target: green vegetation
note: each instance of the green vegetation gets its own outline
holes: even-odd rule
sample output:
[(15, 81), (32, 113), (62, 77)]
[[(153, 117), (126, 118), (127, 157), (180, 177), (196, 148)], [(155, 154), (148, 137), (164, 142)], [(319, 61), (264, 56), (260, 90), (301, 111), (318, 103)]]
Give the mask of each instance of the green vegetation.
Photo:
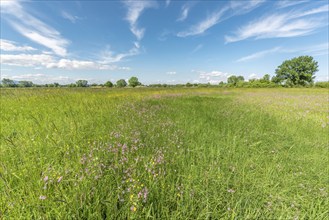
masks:
[(232, 85), (234, 86), (238, 86), (236, 85), (240, 82), (243, 82), (244, 81), (244, 77), (242, 76), (237, 76), (233, 75), (229, 77), (228, 76), (227, 83)]
[(141, 85), (141, 84), (138, 79), (137, 77), (132, 77), (128, 80), (129, 86), (134, 87)]
[(87, 87), (88, 85), (88, 81), (86, 80), (79, 80), (76, 82), (76, 86), (79, 87)]
[(107, 87), (113, 87), (113, 83), (111, 81), (107, 81), (104, 85)]
[(127, 86), (127, 82), (123, 79), (121, 79), (117, 81), (116, 84), (117, 87), (126, 87)]
[(288, 86), (292, 86), (299, 85), (304, 86), (309, 84), (312, 83), (314, 78), (315, 78), (314, 74), (318, 71), (318, 63), (312, 59), (314, 58), (310, 56), (298, 56), (300, 57), (292, 58), (294, 59), (284, 61), (275, 71), (276, 75), (273, 80), (274, 82), (278, 83), (282, 83)]
[(328, 182), (329, 178), (328, 135), (329, 130), (327, 101), (328, 93), (326, 89), (287, 89), (281, 88), (263, 89), (203, 88), (140, 88), (134, 89), (66, 88), (1, 89), (1, 104), (0, 125), (1, 129), (0, 166), (0, 219), (172, 219), (326, 219), (329, 215)]

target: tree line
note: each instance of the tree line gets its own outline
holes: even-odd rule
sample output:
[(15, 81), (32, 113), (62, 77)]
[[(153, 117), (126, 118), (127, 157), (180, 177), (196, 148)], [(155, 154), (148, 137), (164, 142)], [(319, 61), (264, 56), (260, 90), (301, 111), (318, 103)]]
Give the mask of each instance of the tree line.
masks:
[(0, 85), (3, 87), (93, 87), (97, 86), (104, 87), (127, 87), (125, 86), (134, 87), (143, 85), (139, 82), (138, 78), (133, 76), (129, 79), (127, 84), (126, 79), (119, 79), (115, 84), (110, 81), (108, 81), (103, 84), (98, 84), (94, 83), (89, 85), (87, 80), (78, 80), (74, 83), (73, 83), (62, 85), (58, 83), (44, 84), (43, 85), (39, 84), (35, 84), (31, 81), (16, 81), (9, 79), (6, 78), (2, 79), (2, 83)]
[[(275, 71), (275, 75), (271, 78), (269, 74), (265, 74), (261, 79), (250, 79), (249, 81), (245, 81), (244, 77), (232, 75), (227, 78), (227, 82), (221, 82), (217, 85), (212, 85), (209, 83), (191, 83), (170, 85), (168, 84), (151, 84), (147, 87), (212, 87), (216, 86), (223, 87), (295, 87), (322, 87), (329, 88), (329, 82), (318, 82), (314, 83), (315, 74), (318, 70), (318, 63), (310, 56), (300, 56), (289, 60), (285, 60)], [(115, 84), (110, 81), (108, 81), (103, 84), (93, 84), (89, 85), (87, 80), (79, 80), (74, 83), (63, 85), (57, 83), (41, 85), (37, 85), (30, 81), (20, 81), (16, 82), (10, 79), (4, 78), (0, 85), (3, 87), (43, 87), (86, 87), (90, 86), (113, 87), (118, 87), (120, 88), (128, 86), (133, 87), (142, 86), (137, 77), (133, 76), (128, 80), (128, 84), (125, 79), (119, 79)]]

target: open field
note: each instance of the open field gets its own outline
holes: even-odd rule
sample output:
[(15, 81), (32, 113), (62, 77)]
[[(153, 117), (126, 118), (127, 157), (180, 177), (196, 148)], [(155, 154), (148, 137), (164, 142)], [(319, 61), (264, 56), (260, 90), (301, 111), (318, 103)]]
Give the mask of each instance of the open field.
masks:
[(54, 89), (2, 89), (0, 122), (1, 128), (0, 169), (0, 219), (202, 219), (328, 219), (329, 156), (328, 147), (329, 122), (328, 89), (231, 89), (207, 88), (153, 89), (149, 88), (127, 89)]

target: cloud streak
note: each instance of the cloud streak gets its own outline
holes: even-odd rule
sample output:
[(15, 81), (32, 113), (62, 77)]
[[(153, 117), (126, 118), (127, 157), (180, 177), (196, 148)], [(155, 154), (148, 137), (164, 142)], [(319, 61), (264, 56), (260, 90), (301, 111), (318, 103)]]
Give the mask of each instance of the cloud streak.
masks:
[(307, 2), (309, 1), (307, 0), (300, 0), (296, 1), (288, 0), (281, 0), (276, 2), (276, 6), (279, 8), (284, 8), (300, 4)]
[(0, 49), (4, 51), (33, 51), (38, 50), (34, 48), (29, 46), (18, 46), (16, 42), (11, 41), (3, 39), (0, 39)]
[(59, 56), (66, 56), (67, 52), (66, 48), (69, 43), (69, 41), (62, 37), (60, 33), (56, 30), (35, 17), (30, 14), (30, 13), (26, 11), (20, 3), (16, 1), (3, 1), (6, 3), (1, 3), (2, 8), (1, 11), (5, 18), (14, 29), (21, 34), (32, 41), (45, 47), (50, 49)]
[(328, 25), (326, 16), (315, 17), (309, 16), (312, 15), (322, 13), (328, 11), (328, 5), (306, 11), (301, 11), (289, 12), (278, 14), (265, 15), (259, 19), (255, 20), (244, 26), (238, 29), (235, 34), (230, 36), (226, 35), (225, 38), (226, 43), (236, 42), (250, 38), (259, 39), (271, 38), (286, 37), (296, 37), (301, 36), (308, 35), (312, 33), (317, 29)]
[(187, 30), (176, 33), (178, 37), (185, 37), (199, 35), (203, 34), (206, 31), (217, 24), (221, 22), (234, 16), (240, 15), (248, 13), (261, 5), (264, 1), (265, 0), (251, 0), (249, 1), (231, 1), (231, 2), (220, 9), (215, 11), (210, 15), (208, 16), (203, 20), (202, 20), (198, 23), (192, 26)]
[(305, 54), (309, 55), (316, 56), (328, 55), (329, 51), (329, 46), (328, 42), (324, 43), (323, 43), (305, 47), (301, 47), (296, 49), (292, 48), (291, 49), (287, 48), (285, 49), (281, 47), (277, 47), (270, 49), (257, 52), (243, 57), (235, 61), (238, 62), (245, 62), (258, 59), (274, 53), (290, 53)]
[(188, 17), (189, 11), (191, 7), (190, 5), (186, 4), (184, 4), (181, 9), (181, 13), (178, 19), (176, 20), (181, 22), (182, 21), (183, 21)]
[(62, 11), (61, 14), (61, 16), (65, 19), (69, 20), (71, 23), (76, 23), (76, 21), (81, 19), (80, 17), (76, 16), (73, 15), (65, 11)]
[(267, 55), (270, 54), (280, 51), (281, 48), (280, 47), (276, 47), (271, 49), (258, 52), (252, 54), (241, 58), (236, 61), (237, 62), (243, 62), (252, 60), (257, 59), (258, 59)]
[(131, 32), (135, 35), (138, 40), (140, 40), (143, 38), (145, 30), (145, 28), (139, 28), (138, 25), (138, 20), (141, 15), (145, 9), (156, 7), (156, 3), (152, 1), (142, 1), (126, 0), (128, 1), (124, 1), (125, 6), (126, 6), (128, 11), (127, 12), (126, 19), (129, 23)]

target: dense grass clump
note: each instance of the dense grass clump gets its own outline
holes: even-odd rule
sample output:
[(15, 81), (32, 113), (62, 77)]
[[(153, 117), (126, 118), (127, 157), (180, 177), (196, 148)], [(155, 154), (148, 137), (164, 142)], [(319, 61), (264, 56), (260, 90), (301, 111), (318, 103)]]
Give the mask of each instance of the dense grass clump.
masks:
[(328, 92), (323, 89), (257, 89), (183, 88), (153, 89), (149, 88), (128, 89), (1, 89), (0, 202), (0, 219), (145, 219), (328, 219), (328, 163)]

